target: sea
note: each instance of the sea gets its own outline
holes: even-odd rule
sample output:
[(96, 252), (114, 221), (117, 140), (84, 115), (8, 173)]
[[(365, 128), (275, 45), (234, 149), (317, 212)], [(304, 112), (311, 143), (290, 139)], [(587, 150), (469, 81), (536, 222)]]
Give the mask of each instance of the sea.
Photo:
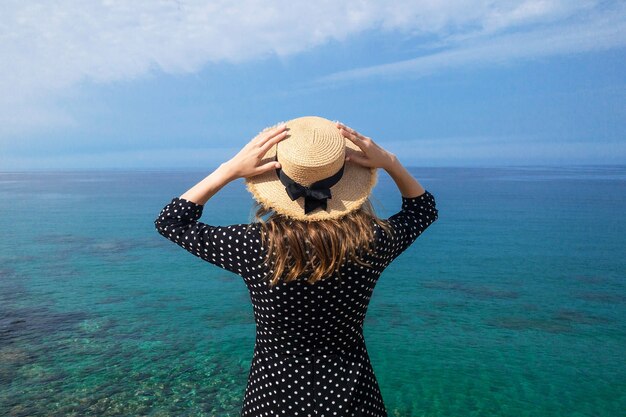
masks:
[[(517, 166), (513, 167), (411, 167), (410, 172), (435, 196), (439, 217), (380, 277), (373, 294), (364, 326), (366, 344), (390, 417), (624, 417), (626, 408), (626, 166)], [(153, 223), (162, 208), (211, 173), (207, 171), (94, 171), (0, 172), (0, 416), (239, 416), (253, 351), (256, 330), (248, 292), (241, 277), (199, 259), (158, 234)], [(227, 185), (206, 203), (201, 221), (216, 226), (252, 221), (254, 203), (241, 178)], [(401, 209), (400, 193), (388, 174), (381, 171), (371, 199), (379, 217), (387, 218)]]

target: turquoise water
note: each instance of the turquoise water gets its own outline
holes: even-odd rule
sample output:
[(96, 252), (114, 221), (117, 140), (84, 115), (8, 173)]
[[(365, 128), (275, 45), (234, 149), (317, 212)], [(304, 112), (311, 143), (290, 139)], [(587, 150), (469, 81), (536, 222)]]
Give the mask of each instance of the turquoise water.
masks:
[[(626, 220), (626, 167), (446, 168), (416, 168), (411, 171), (436, 198), (440, 218), (383, 273), (374, 293), (365, 323), (366, 341), (390, 416), (623, 416), (626, 409)], [(209, 172), (107, 172), (0, 173), (0, 416), (239, 416), (254, 342), (254, 321), (247, 291), (241, 278), (198, 259), (157, 234), (152, 223), (163, 206), (203, 178)], [(241, 180), (231, 183), (207, 203), (201, 220), (212, 225), (250, 221), (252, 201)], [(387, 175), (382, 172), (372, 200), (380, 216), (387, 217), (400, 209), (400, 196)]]

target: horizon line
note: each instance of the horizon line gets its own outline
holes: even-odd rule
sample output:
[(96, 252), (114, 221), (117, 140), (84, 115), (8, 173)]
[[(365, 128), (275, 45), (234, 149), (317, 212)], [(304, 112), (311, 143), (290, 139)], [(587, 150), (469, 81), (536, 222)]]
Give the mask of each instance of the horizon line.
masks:
[[(14, 170), (0, 170), (0, 174), (39, 173), (66, 173), (89, 172), (93, 173), (98, 172), (188, 172), (211, 171), (217, 169), (219, 166), (205, 168), (177, 168), (173, 167), (163, 168), (119, 168), (111, 167), (87, 169), (83, 168), (74, 168), (36, 169)], [(460, 168), (470, 168), (481, 169), (490, 168), (494, 169), (501, 168), (589, 168), (593, 167), (612, 168), (626, 168), (626, 164), (596, 164), (519, 164), (497, 165), (405, 165), (406, 168), (411, 168), (415, 169), (426, 168), (430, 169), (437, 168), (443, 169)]]

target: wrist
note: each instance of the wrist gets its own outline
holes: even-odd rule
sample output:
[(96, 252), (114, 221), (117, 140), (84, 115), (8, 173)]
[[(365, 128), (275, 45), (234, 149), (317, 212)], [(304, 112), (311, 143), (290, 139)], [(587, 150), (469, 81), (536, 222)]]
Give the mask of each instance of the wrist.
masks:
[(239, 178), (239, 175), (234, 167), (230, 161), (228, 161), (223, 163), (215, 170), (219, 172), (221, 177), (226, 181), (231, 181), (235, 180)]
[(388, 161), (385, 166), (381, 167), (385, 170), (390, 173), (391, 171), (395, 170), (400, 163), (396, 155), (392, 153), (389, 153), (388, 157)]

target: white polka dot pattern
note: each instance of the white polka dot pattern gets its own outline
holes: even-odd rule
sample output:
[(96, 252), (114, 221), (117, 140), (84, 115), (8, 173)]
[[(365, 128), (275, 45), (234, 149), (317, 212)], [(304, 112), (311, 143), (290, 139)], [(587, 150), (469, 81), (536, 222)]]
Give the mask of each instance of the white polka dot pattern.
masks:
[(376, 255), (366, 258), (373, 266), (368, 268), (358, 264), (346, 263), (337, 274), (311, 285), (306, 282), (306, 277), (287, 283), (282, 282), (271, 289), (263, 279), (272, 266), (262, 262), (265, 255), (258, 223), (223, 226), (213, 226), (198, 221), (204, 206), (177, 197), (164, 207), (154, 223), (159, 233), (196, 256), (242, 277), (249, 291), (256, 324), (256, 341), (242, 408), (242, 417), (284, 416), (292, 417), (309, 416), (337, 416), (386, 417), (387, 413), (368, 353), (363, 335), (363, 323), (374, 288), (383, 270), (412, 244), (423, 231), (439, 217), (433, 195), (427, 191), (420, 196), (413, 198), (402, 197), (402, 209), (388, 219), (395, 233), (390, 236), (374, 223), (378, 249)]

